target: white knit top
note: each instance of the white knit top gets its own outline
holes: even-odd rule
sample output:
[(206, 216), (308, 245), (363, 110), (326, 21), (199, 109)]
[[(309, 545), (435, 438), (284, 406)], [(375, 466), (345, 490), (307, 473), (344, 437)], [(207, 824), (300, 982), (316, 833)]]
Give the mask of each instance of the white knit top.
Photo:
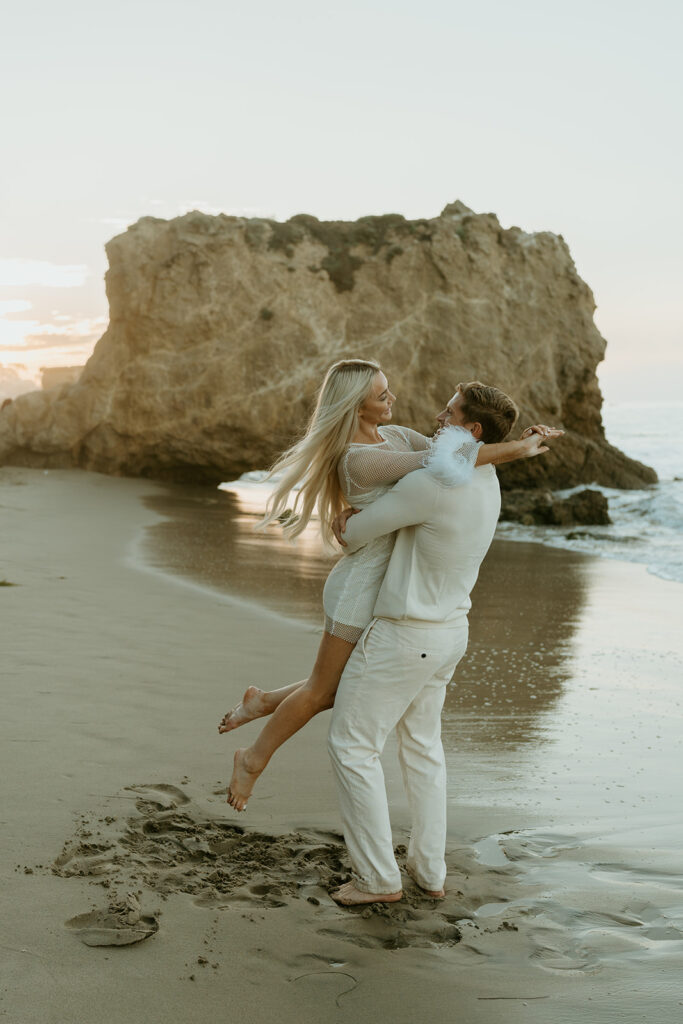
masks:
[[(409, 428), (390, 425), (378, 428), (383, 441), (376, 444), (351, 444), (338, 466), (340, 484), (347, 501), (356, 508), (366, 509), (380, 498), (399, 480), (433, 462), (434, 472), (446, 472), (439, 467), (444, 458), (441, 444), (433, 445), (431, 440)], [(359, 551), (340, 560), (329, 575), (323, 593), (326, 632), (355, 643), (371, 619), (375, 603), (394, 544), (394, 534), (386, 532), (367, 544)], [(466, 481), (471, 475), (480, 445), (468, 432), (459, 428), (448, 428), (459, 432), (457, 445), (452, 445), (445, 457), (452, 480)]]
[(436, 458), (425, 468), (405, 476), (393, 489), (348, 521), (345, 536), (351, 558), (361, 554), (365, 545), (374, 545), (384, 536), (398, 532), (373, 611), (375, 617), (404, 621), (417, 626), (451, 625), (463, 618), (471, 607), (470, 594), (478, 575), (480, 565), (492, 541), (500, 509), (500, 489), (493, 465), (475, 468), (468, 481), (463, 483), (458, 472), (452, 472), (451, 461), (459, 462), (462, 439), (456, 427), (443, 430), (435, 442)]

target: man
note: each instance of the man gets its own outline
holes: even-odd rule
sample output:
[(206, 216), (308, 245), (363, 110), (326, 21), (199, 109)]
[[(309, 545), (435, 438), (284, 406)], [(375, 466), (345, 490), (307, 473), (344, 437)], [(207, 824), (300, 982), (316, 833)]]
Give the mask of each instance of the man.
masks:
[[(436, 438), (433, 465), (406, 475), (393, 489), (357, 515), (348, 510), (344, 535), (347, 549), (352, 552), (380, 535), (398, 530), (394, 549), (374, 610), (375, 617), (358, 642), (344, 672), (335, 701), (328, 743), (336, 778), (345, 838), (354, 870), (354, 879), (331, 894), (340, 905), (399, 901), (402, 897), (400, 872), (395, 859), (383, 774), (379, 758), (390, 730), (396, 727), (400, 765), (413, 821), (406, 870), (431, 898), (444, 897), (446, 821), (446, 777), (440, 718), (446, 687), (467, 647), (469, 596), (483, 559), (492, 541), (500, 509), (500, 490), (493, 465), (475, 468), (469, 482), (453, 487), (449, 465), (465, 428), (479, 442), (492, 443), (504, 440), (519, 415), (514, 402), (500, 390), (475, 382), (460, 385), (445, 410), (436, 418), (443, 429)], [(536, 455), (548, 451), (543, 439), (563, 432), (540, 426), (527, 454)]]

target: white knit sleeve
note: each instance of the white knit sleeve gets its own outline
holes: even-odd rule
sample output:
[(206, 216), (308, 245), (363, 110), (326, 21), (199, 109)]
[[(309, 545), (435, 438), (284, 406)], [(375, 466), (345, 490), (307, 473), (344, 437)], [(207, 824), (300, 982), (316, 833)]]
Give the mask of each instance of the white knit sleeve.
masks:
[(408, 448), (415, 452), (429, 450), (432, 443), (432, 439), (411, 428), (392, 424), (390, 429), (396, 432), (402, 437)]
[(347, 498), (351, 499), (355, 494), (366, 492), (380, 486), (385, 486), (396, 482), (410, 472), (421, 468), (425, 465), (429, 452), (427, 448), (417, 451), (396, 451), (380, 445), (358, 445), (350, 448), (343, 459), (343, 478), (346, 484)]
[(426, 471), (441, 483), (447, 486), (458, 486), (468, 482), (472, 476), (481, 442), (477, 441), (470, 432), (461, 426), (447, 426), (438, 433), (433, 441), (426, 466)]

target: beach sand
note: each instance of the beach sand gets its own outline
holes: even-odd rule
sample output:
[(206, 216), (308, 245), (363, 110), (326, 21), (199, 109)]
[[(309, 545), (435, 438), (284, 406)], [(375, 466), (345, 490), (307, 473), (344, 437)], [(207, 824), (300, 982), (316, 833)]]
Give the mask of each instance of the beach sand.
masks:
[[(330, 900), (326, 887), (348, 870), (324, 740), (329, 716), (321, 715), (277, 754), (242, 816), (227, 807), (224, 794), (236, 741), (251, 738), (259, 724), (220, 738), (215, 725), (250, 682), (275, 686), (305, 675), (317, 647), (320, 582), (330, 558), (309, 538), (296, 550), (250, 532), (253, 511), (237, 497), (82, 472), (0, 469), (0, 578), (17, 585), (0, 587), (3, 713), (1, 721), (2, 855), (0, 1018), (12, 1024), (245, 1021), (462, 1022), (678, 1021), (683, 1011), (683, 829), (681, 825), (682, 589), (635, 566), (525, 544), (495, 543), (474, 594), (470, 649), (448, 694), (443, 725), (450, 780), (447, 899), (439, 904), (421, 897), (408, 882), (404, 902), (388, 909), (342, 910)], [(408, 817), (392, 746), (384, 758), (397, 846), (406, 842)], [(153, 933), (137, 945), (91, 946), (105, 932), (119, 942), (137, 931)]]

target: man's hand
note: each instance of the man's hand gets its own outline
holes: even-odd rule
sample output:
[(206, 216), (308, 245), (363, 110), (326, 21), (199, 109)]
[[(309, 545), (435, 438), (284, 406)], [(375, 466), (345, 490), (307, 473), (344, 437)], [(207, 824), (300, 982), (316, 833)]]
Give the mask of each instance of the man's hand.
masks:
[(346, 547), (347, 545), (342, 536), (345, 530), (348, 519), (353, 515), (362, 510), (350, 507), (345, 509), (335, 517), (332, 523), (332, 530), (337, 541), (342, 547)]

